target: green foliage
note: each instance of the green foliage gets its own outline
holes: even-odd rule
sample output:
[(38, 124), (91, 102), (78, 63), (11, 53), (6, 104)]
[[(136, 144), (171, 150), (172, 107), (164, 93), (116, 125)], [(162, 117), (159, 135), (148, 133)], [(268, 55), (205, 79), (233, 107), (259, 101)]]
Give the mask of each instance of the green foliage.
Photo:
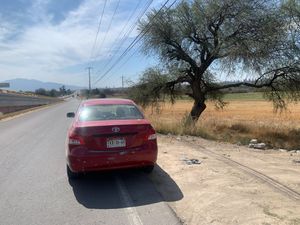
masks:
[[(120, 94), (121, 91), (119, 90), (107, 88), (102, 89), (100, 88), (101, 89), (97, 88), (93, 88), (95, 89), (91, 89), (90, 97), (101, 98), (106, 98), (107, 96), (111, 96), (116, 94)], [(85, 97), (88, 97), (89, 93), (89, 91), (88, 89), (85, 89), (81, 90), (81, 95)]]
[(157, 52), (161, 59), (169, 63), (173, 63), (182, 62), (180, 66), (183, 69), (188, 69), (192, 66), (199, 66), (209, 59), (218, 59), (228, 68), (237, 65), (231, 62), (242, 62), (247, 66), (257, 66), (259, 60), (268, 58), (272, 49), (276, 48), (281, 39), (286, 33), (283, 31), (284, 21), (278, 13), (278, 8), (274, 6), (273, 1), (233, 0), (217, 0), (213, 1), (197, 0), (192, 1), (184, 1), (173, 9), (162, 11), (156, 19), (152, 19), (157, 12), (156, 9), (148, 15), (148, 19), (142, 22), (139, 28), (151, 27), (149, 32), (145, 35), (145, 39), (144, 49), (146, 53)]
[(237, 100), (240, 101), (242, 100), (249, 101), (249, 100), (254, 101), (264, 100), (263, 93), (261, 92), (249, 92), (247, 93), (233, 93), (225, 94), (224, 96), (224, 100), (227, 101)]
[(35, 89), (35, 94), (42, 95), (46, 96), (47, 95), (47, 91), (45, 89), (41, 88), (40, 88), (36, 90)]
[(154, 107), (157, 107), (159, 102), (164, 101), (167, 93), (167, 91), (162, 90), (162, 88), (169, 80), (170, 79), (168, 75), (162, 73), (162, 71), (158, 68), (150, 68), (146, 70), (140, 78), (139, 82), (131, 87), (128, 92), (128, 96), (143, 107), (149, 106), (150, 105)]
[(55, 89), (47, 90), (43, 88), (40, 88), (36, 90), (35, 89), (35, 94), (40, 95), (52, 97), (57, 97), (65, 95), (69, 95), (73, 93), (74, 92), (69, 89), (65, 89), (65, 86), (63, 86), (57, 90)]
[(59, 88), (59, 91), (62, 95), (66, 95), (67, 93), (65, 86), (63, 84), (63, 86)]
[[(300, 10), (300, 2), (295, 0), (287, 0), (282, 3), (271, 0), (258, 1), (248, 0), (195, 0), (191, 1), (183, 1), (173, 8), (160, 11), (154, 10), (148, 14), (147, 19), (140, 23), (140, 32), (148, 31), (143, 35), (144, 41), (144, 53), (149, 54), (157, 54), (163, 63), (162, 69), (150, 69), (144, 73), (137, 85), (132, 90), (132, 97), (144, 106), (154, 104), (163, 99), (167, 93), (171, 96), (171, 101), (175, 101), (176, 92), (181, 89), (181, 84), (188, 88), (187, 95), (194, 99), (194, 106), (191, 112), (191, 117), (196, 121), (205, 107), (205, 101), (210, 100), (215, 101), (218, 108), (223, 108), (226, 104), (223, 100), (223, 90), (243, 86), (260, 89), (265, 92), (265, 97), (274, 103), (275, 109), (284, 109), (289, 101), (298, 101), (300, 97), (300, 36), (299, 32)], [(230, 73), (237, 81), (241, 70), (250, 72), (251, 80), (242, 82), (222, 83), (218, 74), (213, 73), (217, 70)]]
[(105, 95), (112, 95), (116, 92), (114, 90), (107, 88), (106, 88), (102, 90), (102, 93)]

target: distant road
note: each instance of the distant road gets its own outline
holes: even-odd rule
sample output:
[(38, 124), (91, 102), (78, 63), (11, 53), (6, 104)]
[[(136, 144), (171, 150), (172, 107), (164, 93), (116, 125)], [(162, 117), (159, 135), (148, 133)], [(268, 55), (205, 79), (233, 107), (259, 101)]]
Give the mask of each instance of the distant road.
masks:
[(79, 103), (76, 99), (65, 102), (6, 121), (0, 121), (0, 197), (0, 225), (59, 225), (70, 224), (87, 225), (106, 224), (123, 225), (127, 224), (138, 225), (166, 225), (181, 224), (156, 190), (153, 184), (144, 173), (137, 171), (118, 172), (89, 176), (73, 182), (68, 181), (65, 170), (65, 149), (64, 149), (66, 134), (70, 121), (65, 115), (68, 111), (75, 111)]

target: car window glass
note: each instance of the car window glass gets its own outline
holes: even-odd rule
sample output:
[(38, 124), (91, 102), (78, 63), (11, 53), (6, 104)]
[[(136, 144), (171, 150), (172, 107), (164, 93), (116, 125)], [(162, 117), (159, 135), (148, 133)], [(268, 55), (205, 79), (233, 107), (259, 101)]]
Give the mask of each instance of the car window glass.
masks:
[(92, 121), (111, 120), (118, 120), (139, 119), (143, 119), (143, 117), (142, 113), (138, 110), (136, 106), (132, 105), (121, 105), (114, 104), (110, 105), (100, 105), (84, 106), (80, 111), (79, 116), (79, 120), (82, 121)]

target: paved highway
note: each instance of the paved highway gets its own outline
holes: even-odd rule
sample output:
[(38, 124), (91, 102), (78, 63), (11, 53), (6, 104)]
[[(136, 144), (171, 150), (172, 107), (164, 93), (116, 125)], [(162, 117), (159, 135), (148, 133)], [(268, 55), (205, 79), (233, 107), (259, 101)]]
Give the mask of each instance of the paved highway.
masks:
[(162, 224), (167, 225), (180, 224), (177, 218), (158, 193), (153, 185), (146, 175), (138, 171), (114, 172), (88, 176), (76, 181), (68, 181), (65, 170), (65, 152), (64, 147), (66, 135), (70, 120), (65, 117), (66, 112), (76, 110), (79, 102), (75, 99), (67, 102), (59, 104), (6, 121), (0, 122), (0, 225), (48, 225), (78, 224), (87, 225), (106, 224), (157, 225)]

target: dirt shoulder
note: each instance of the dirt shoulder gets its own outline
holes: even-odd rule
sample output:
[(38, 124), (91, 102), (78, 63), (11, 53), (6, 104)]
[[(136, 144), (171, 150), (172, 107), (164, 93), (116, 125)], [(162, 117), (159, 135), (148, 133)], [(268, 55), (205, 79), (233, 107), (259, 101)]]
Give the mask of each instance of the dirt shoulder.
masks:
[[(255, 151), (243, 146), (228, 144), (205, 140), (200, 138), (184, 137), (179, 138), (160, 135), (158, 139), (159, 147), (158, 169), (164, 172), (157, 171), (150, 176), (162, 194), (184, 224), (221, 224), (260, 224), (264, 225), (271, 224), (286, 224), (293, 225), (300, 224), (300, 200), (297, 195), (300, 191), (300, 163), (295, 162), (300, 159), (300, 154), (270, 150), (264, 151)], [(173, 188), (174, 184), (170, 186), (170, 179), (165, 179), (165, 176), (170, 176), (178, 188)], [(200, 163), (188, 165), (190, 159), (198, 159)], [(232, 162), (232, 160), (244, 166), (244, 168)]]

